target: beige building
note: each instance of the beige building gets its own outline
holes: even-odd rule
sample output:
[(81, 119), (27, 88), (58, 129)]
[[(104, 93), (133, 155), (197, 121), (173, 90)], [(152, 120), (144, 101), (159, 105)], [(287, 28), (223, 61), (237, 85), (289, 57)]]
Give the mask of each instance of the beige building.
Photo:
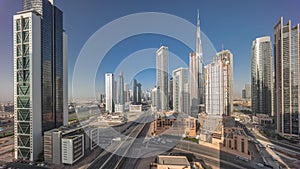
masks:
[(152, 133), (155, 133), (155, 135), (159, 135), (162, 133), (173, 135), (177, 135), (179, 134), (184, 135), (188, 137), (192, 137), (195, 138), (196, 136), (196, 118), (190, 117), (191, 116), (182, 117), (177, 114), (178, 113), (169, 114), (171, 113), (166, 113), (162, 116), (160, 116), (155, 119), (153, 123), (152, 129)]
[(199, 162), (195, 162), (191, 163), (189, 162), (186, 156), (166, 156), (160, 155), (156, 157), (156, 162), (150, 164), (150, 169), (191, 169), (196, 168), (201, 169), (203, 168)]
[(221, 131), (219, 130), (213, 133), (212, 140), (212, 144), (217, 145), (221, 149), (219, 150), (225, 151), (229, 153), (237, 155), (251, 159), (251, 156), (248, 147), (248, 138), (246, 134), (243, 129), (244, 128), (236, 127), (225, 127), (223, 125)]

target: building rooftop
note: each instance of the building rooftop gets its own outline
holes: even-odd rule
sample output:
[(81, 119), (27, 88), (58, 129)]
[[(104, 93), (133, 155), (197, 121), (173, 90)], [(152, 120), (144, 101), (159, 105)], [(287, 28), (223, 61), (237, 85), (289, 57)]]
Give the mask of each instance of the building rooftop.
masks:
[(157, 158), (157, 163), (160, 165), (177, 165), (190, 166), (190, 164), (188, 160), (187, 161), (187, 157), (183, 156), (165, 156), (159, 155)]

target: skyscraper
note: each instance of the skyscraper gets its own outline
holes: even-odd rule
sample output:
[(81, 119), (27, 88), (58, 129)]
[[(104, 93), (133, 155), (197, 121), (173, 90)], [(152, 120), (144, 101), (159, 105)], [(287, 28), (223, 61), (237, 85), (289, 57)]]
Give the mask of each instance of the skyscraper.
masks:
[(130, 102), (130, 98), (129, 85), (127, 82), (125, 85), (125, 93), (124, 91), (125, 95), (125, 102)]
[[(255, 114), (262, 114), (273, 115), (273, 97), (272, 99), (273, 92), (273, 88), (272, 65), (272, 50), (270, 38), (269, 36), (264, 36), (266, 37), (261, 37), (254, 40), (252, 44), (252, 57), (251, 68), (252, 102), (252, 112)], [(245, 86), (245, 96), (247, 99), (247, 86)]]
[(151, 91), (151, 100), (152, 104), (151, 104), (154, 110), (156, 110), (157, 102), (158, 99), (157, 98), (158, 93), (156, 92), (158, 91), (156, 85)]
[[(42, 74), (41, 69), (41, 47), (41, 17), (36, 11), (30, 11), (32, 12), (19, 13), (14, 16), (14, 101), (15, 105), (14, 114), (14, 127), (15, 129), (14, 134), (15, 143), (14, 147), (16, 159), (23, 158), (30, 160), (34, 160), (38, 158), (38, 154), (42, 152), (42, 116), (41, 112), (42, 108), (42, 99), (41, 94), (42, 90), (41, 77)], [(23, 33), (24, 37), (21, 37)]]
[(42, 151), (42, 132), (58, 127), (66, 123), (67, 113), (66, 108), (68, 103), (63, 101), (67, 99), (67, 92), (63, 92), (66, 88), (66, 78), (67, 70), (63, 68), (67, 59), (66, 44), (67, 46), (66, 35), (63, 31), (63, 18), (62, 11), (53, 5), (53, 1), (41, 0), (23, 0), (23, 11), (16, 14), (13, 21), (14, 26), (13, 30), (14, 34), (14, 75), (15, 125), (15, 133), (14, 137), (15, 141), (15, 158), (23, 158), (31, 160), (36, 160)]
[(137, 91), (138, 93), (137, 88), (137, 80), (135, 79), (133, 79), (132, 89), (133, 91), (133, 102), (134, 104), (138, 102), (137, 97)]
[(67, 32), (63, 32), (63, 113), (63, 125), (68, 125), (68, 37), (66, 33)]
[(185, 113), (189, 113), (189, 109), (190, 105), (189, 106), (189, 101), (186, 94), (190, 91), (187, 91), (188, 87), (185, 85), (188, 84), (188, 68), (179, 68), (175, 70), (174, 70), (172, 74), (173, 78), (173, 101), (173, 110), (176, 112)]
[(202, 56), (203, 58), (202, 45), (201, 38), (200, 23), (199, 10), (198, 12), (197, 23), (196, 42), (196, 52), (194, 53), (195, 52), (190, 53), (189, 61), (190, 67), (190, 101), (192, 114), (196, 115), (200, 110), (200, 104), (204, 104), (204, 94), (203, 65)]
[(274, 63), (275, 71), (275, 104), (275, 111), (277, 118), (277, 132), (281, 135), (294, 136), (299, 137), (299, 131), (300, 127), (299, 120), (299, 114), (300, 110), (299, 103), (299, 69), (299, 58), (300, 54), (299, 45), (300, 37), (299, 32), (299, 24), (293, 27), (292, 28), (291, 21), (288, 21), (284, 26), (282, 16), (276, 25), (275, 24), (274, 31), (274, 57), (275, 65)]
[(161, 46), (156, 52), (156, 85), (160, 90), (159, 94), (161, 95), (157, 98), (161, 99), (158, 101), (161, 102), (157, 104), (157, 110), (160, 111), (167, 111), (169, 106), (167, 105), (169, 104), (168, 99), (168, 47), (164, 46)]
[(42, 131), (46, 131), (54, 128), (63, 125), (63, 78), (63, 15), (62, 11), (53, 5), (53, 1), (43, 0), (23, 0), (23, 10), (34, 10), (38, 12), (41, 16), (41, 29), (42, 37), (41, 41), (42, 49), (42, 88)]
[(142, 92), (141, 85), (142, 87), (141, 83), (137, 83), (137, 87), (136, 85), (137, 89), (137, 103), (139, 103), (139, 105), (142, 101)]
[(210, 115), (222, 116), (223, 115), (229, 116), (233, 110), (233, 72), (233, 57), (232, 53), (228, 50), (224, 50), (218, 53), (214, 59), (213, 63), (208, 64), (204, 69), (205, 86), (206, 112)]
[(112, 73), (106, 73), (105, 76), (105, 86), (106, 100), (105, 98), (106, 102), (106, 111), (111, 112), (109, 113), (114, 112), (115, 101), (114, 98), (114, 87), (115, 83), (114, 76)]
[(123, 105), (125, 104), (124, 97), (125, 99), (124, 94), (124, 86), (123, 75), (121, 71), (118, 78), (118, 86), (117, 91), (118, 89), (117, 96), (117, 104)]
[(169, 94), (169, 107), (172, 111), (173, 109), (173, 77), (171, 77), (169, 83), (170, 87)]

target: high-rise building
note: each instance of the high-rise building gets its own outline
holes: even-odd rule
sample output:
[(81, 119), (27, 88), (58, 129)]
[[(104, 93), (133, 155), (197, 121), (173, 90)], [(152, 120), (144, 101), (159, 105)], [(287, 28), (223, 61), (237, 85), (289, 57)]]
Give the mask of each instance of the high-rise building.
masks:
[[(256, 38), (252, 44), (252, 55), (251, 70), (252, 100), (252, 112), (255, 114), (262, 114), (273, 115), (273, 88), (272, 65), (272, 50), (271, 41), (269, 35), (264, 37)], [(245, 95), (246, 99), (249, 99), (248, 92), (247, 86), (245, 86)]]
[(114, 87), (115, 83), (114, 76), (112, 73), (106, 73), (105, 76), (105, 90), (106, 100), (105, 98), (106, 102), (106, 111), (110, 112), (114, 112), (114, 106), (115, 102), (114, 97), (114, 92), (115, 94)]
[(33, 10), (37, 12), (41, 15), (41, 31), (42, 35), (41, 42), (42, 50), (41, 48), (42, 58), (42, 110), (42, 131), (46, 131), (54, 128), (63, 125), (63, 79), (64, 81), (63, 74), (63, 15), (62, 11), (53, 5), (53, 1), (41, 0), (23, 0), (23, 10)]
[(277, 117), (277, 132), (281, 135), (294, 136), (299, 137), (299, 128), (300, 130), (299, 115), (300, 110), (299, 103), (299, 65), (299, 59), (300, 55), (299, 44), (300, 39), (299, 30), (299, 24), (293, 27), (292, 26), (291, 21), (289, 21), (284, 26), (283, 21), (282, 16), (276, 25), (275, 24), (274, 31), (274, 52), (275, 82), (275, 88), (274, 92), (275, 100), (275, 113)]
[(138, 102), (137, 97), (137, 91), (138, 93), (137, 88), (137, 80), (135, 79), (133, 79), (132, 89), (133, 91), (133, 97), (132, 95), (133, 99), (134, 100), (132, 100), (134, 104)]
[(196, 52), (194, 52), (190, 53), (189, 59), (190, 69), (190, 100), (192, 115), (197, 115), (200, 111), (200, 105), (205, 103), (204, 96), (204, 89), (203, 68), (203, 63), (202, 56), (203, 58), (202, 45), (201, 38), (200, 21), (199, 10), (198, 12), (197, 22), (196, 39)]
[(38, 154), (42, 152), (42, 117), (42, 85), (41, 77), (42, 73), (41, 56), (41, 35), (42, 37), (41, 28), (41, 16), (35, 10), (30, 12), (22, 13), (21, 12), (14, 16), (14, 102), (15, 106), (14, 115), (14, 129), (15, 127), (14, 135), (15, 143), (14, 147), (16, 159), (23, 158), (30, 160), (34, 160), (38, 158)]
[(125, 100), (124, 93), (124, 84), (123, 75), (121, 71), (118, 78), (118, 86), (117, 91), (118, 89), (117, 96), (117, 104), (124, 105), (125, 103), (124, 98)]
[(169, 93), (169, 107), (172, 111), (173, 109), (173, 77), (171, 77), (169, 81), (170, 88)]
[(68, 104), (67, 100), (66, 82), (67, 68), (63, 68), (67, 63), (67, 37), (63, 30), (63, 16), (62, 11), (53, 5), (53, 1), (41, 0), (23, 0), (23, 10), (15, 15), (13, 20), (14, 48), (14, 79), (15, 125), (15, 132), (14, 136), (15, 142), (14, 148), (15, 154), (15, 158), (19, 158), (31, 160), (37, 160), (38, 154), (42, 153), (42, 136), (43, 132), (61, 126), (67, 122), (67, 113), (66, 109)]
[(67, 32), (63, 32), (63, 113), (63, 124), (64, 126), (68, 125), (68, 37), (66, 33)]
[(139, 103), (139, 105), (142, 101), (142, 92), (141, 85), (142, 87), (141, 83), (138, 83), (137, 86), (137, 103)]
[(233, 57), (232, 53), (228, 50), (224, 50), (218, 53), (214, 59), (213, 63), (208, 64), (204, 69), (205, 86), (206, 112), (209, 115), (213, 115), (220, 116), (224, 115), (229, 116), (233, 110)]
[(130, 96), (129, 85), (127, 82), (125, 85), (125, 93), (124, 91), (125, 95), (124, 93), (125, 97), (125, 102), (130, 102)]
[(246, 89), (242, 89), (242, 99), (246, 99)]
[(157, 98), (161, 99), (158, 101), (161, 102), (156, 105), (158, 106), (157, 109), (159, 111), (167, 111), (169, 106), (167, 105), (169, 104), (168, 99), (168, 57), (168, 47), (164, 46), (161, 46), (156, 52), (156, 85), (160, 90), (160, 97)]
[(157, 101), (157, 87), (155, 86), (151, 91), (151, 102), (152, 108), (153, 106), (156, 111)]
[(251, 99), (251, 84), (245, 84), (245, 98), (247, 99)]
[(173, 99), (174, 97), (173, 104), (173, 108), (174, 112), (187, 113), (189, 113), (189, 106), (190, 108), (188, 97), (187, 99), (186, 93), (188, 93), (186, 84), (188, 84), (188, 68), (179, 68), (175, 70), (174, 70), (172, 74), (173, 78)]

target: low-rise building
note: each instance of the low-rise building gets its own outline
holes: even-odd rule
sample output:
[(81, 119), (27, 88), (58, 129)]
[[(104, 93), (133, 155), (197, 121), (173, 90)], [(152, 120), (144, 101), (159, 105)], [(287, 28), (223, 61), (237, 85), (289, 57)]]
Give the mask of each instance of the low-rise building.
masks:
[(264, 114), (256, 114), (256, 116), (252, 116), (252, 118), (253, 122), (261, 125), (270, 125), (274, 123), (274, 118), (269, 116), (270, 115)]
[[(63, 162), (63, 157), (65, 153), (73, 152), (72, 151), (74, 150), (70, 150), (66, 152), (63, 151), (62, 146), (63, 148), (63, 142), (62, 144), (63, 139), (70, 138), (74, 136), (82, 135), (83, 139), (82, 138), (82, 143), (84, 152), (83, 154), (95, 148), (99, 141), (98, 142), (99, 136), (97, 135), (98, 131), (98, 128), (92, 127), (66, 127), (64, 126), (59, 128), (44, 132), (44, 158), (45, 162), (55, 164), (61, 164), (66, 162)], [(74, 159), (73, 162), (77, 162)], [(65, 163), (68, 164), (70, 163)]]
[(170, 156), (160, 155), (156, 157), (156, 162), (150, 164), (150, 169), (193, 169), (198, 168), (196, 169), (201, 169), (203, 168), (201, 164), (202, 163), (196, 162), (189, 162), (186, 156)]
[(84, 156), (84, 135), (82, 134), (80, 135), (67, 136), (63, 138), (62, 139), (62, 163), (67, 164), (72, 164), (74, 163)]
[(248, 137), (243, 128), (237, 126), (235, 123), (234, 119), (230, 117), (224, 117), (222, 121), (218, 127), (212, 135), (212, 144), (216, 145), (220, 150), (243, 157), (245, 157), (249, 159), (251, 159), (251, 155), (249, 151), (248, 144)]
[(139, 105), (132, 105), (134, 104), (130, 105), (129, 111), (132, 112), (142, 112), (142, 105), (141, 104)]
[(174, 135), (178, 136), (178, 134), (181, 135), (185, 135), (185, 136), (194, 138), (196, 137), (197, 129), (197, 122), (196, 118), (191, 117), (186, 115), (180, 115), (177, 113), (171, 113), (167, 112), (162, 115), (159, 116), (154, 120), (153, 125), (154, 125), (153, 130), (152, 132), (157, 134), (158, 135), (161, 133), (169, 134), (170, 135)]

